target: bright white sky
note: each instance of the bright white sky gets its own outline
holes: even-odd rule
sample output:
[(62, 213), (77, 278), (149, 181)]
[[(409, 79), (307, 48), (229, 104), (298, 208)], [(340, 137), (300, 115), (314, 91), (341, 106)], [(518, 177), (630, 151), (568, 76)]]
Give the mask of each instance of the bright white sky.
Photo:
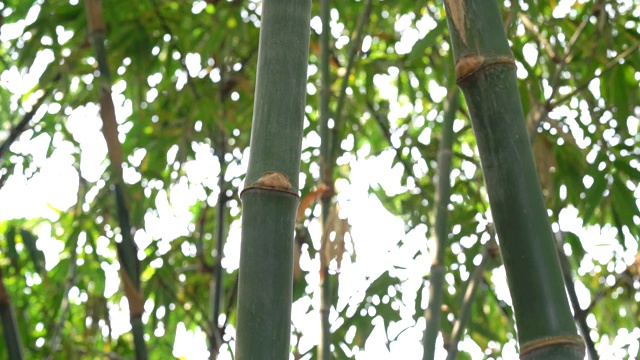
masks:
[[(348, 155), (338, 160), (351, 165), (350, 181), (339, 180), (337, 184), (341, 216), (349, 220), (357, 254), (356, 262), (345, 259), (341, 268), (339, 309), (343, 309), (348, 302), (363, 299), (367, 283), (395, 265), (401, 265), (407, 270), (391, 272), (403, 280), (403, 304), (398, 307), (403, 320), (389, 326), (388, 331), (391, 337), (403, 332), (387, 351), (385, 330), (378, 318), (374, 318), (375, 328), (363, 349), (355, 355), (355, 359), (421, 359), (422, 349), (421, 340), (425, 325), (424, 319), (413, 322), (413, 304), (423, 276), (427, 273), (431, 262), (423, 224), (405, 235), (403, 222), (386, 211), (376, 197), (368, 194), (369, 185), (380, 185), (390, 195), (409, 190), (400, 186), (401, 168), (391, 166), (394, 152), (389, 150), (376, 157), (368, 157), (368, 149), (361, 149), (356, 156)], [(13, 205), (0, 208), (0, 220), (42, 217), (56, 222), (59, 210), (65, 211), (76, 202), (79, 175), (75, 169), (73, 155), (78, 151), (59, 135), (42, 134), (35, 137), (33, 131), (27, 130), (11, 148), (12, 153), (31, 154), (34, 160), (29, 168), (22, 168), (19, 156), (11, 159), (19, 164), (0, 192), (0, 203)], [(196, 158), (185, 164), (186, 175), (175, 184), (169, 193), (161, 190), (156, 199), (157, 214), (145, 216), (145, 227), (134, 236), (138, 245), (142, 250), (153, 241), (158, 241), (161, 248), (167, 248), (173, 240), (194, 230), (189, 207), (205, 197), (204, 187), (214, 188), (221, 170), (208, 145), (193, 143)], [(587, 253), (578, 272), (582, 274), (603, 266), (619, 272), (631, 264), (638, 249), (637, 243), (629, 234), (625, 234), (626, 250), (615, 241), (616, 229), (583, 228), (575, 209), (567, 208), (560, 215), (560, 229), (575, 232), (583, 241)], [(98, 186), (88, 194), (89, 202), (105, 184), (98, 179), (106, 168), (106, 145), (100, 130), (101, 125), (96, 104), (89, 104), (66, 113), (66, 126), (81, 146), (80, 173), (88, 182), (98, 181)], [(16, 111), (19, 98), (35, 86), (46, 64), (54, 59), (45, 49), (26, 74), (14, 68), (1, 73), (2, 86), (14, 93), (12, 100)], [(317, 311), (306, 312), (309, 305), (319, 309), (318, 297), (315, 293), (312, 298), (304, 297), (293, 305), (293, 324), (303, 335), (300, 344), (302, 353), (316, 345), (319, 335), (319, 316)], [(390, 123), (420, 109), (405, 101), (398, 103), (394, 83), (399, 69), (390, 67), (388, 75), (377, 75), (374, 80), (383, 97), (390, 101)], [(418, 22), (418, 28), (412, 26), (413, 19), (407, 14), (396, 21), (396, 30), (402, 35), (396, 46), (397, 53), (408, 53), (415, 42), (437, 24), (427, 16)], [(176, 331), (175, 356), (185, 356), (189, 359), (204, 359), (207, 353), (204, 332), (188, 332), (182, 323)], [(630, 333), (623, 328), (615, 339), (603, 338), (597, 346), (602, 358), (619, 358), (621, 348), (627, 345), (631, 358), (638, 355), (640, 328)], [(47, 269), (54, 267), (63, 248), (62, 240), (50, 237), (51, 224), (41, 223), (37, 246), (45, 252)], [(240, 224), (237, 220), (231, 226), (225, 248), (224, 267), (230, 272), (238, 267), (240, 243)], [(120, 82), (113, 86), (113, 100), (116, 105), (122, 141), (131, 125), (126, 122), (132, 111), (131, 103), (121, 95), (127, 84)], [(125, 299), (111, 308), (113, 336), (129, 331), (128, 306)], [(118, 290), (117, 265), (104, 263), (102, 267), (107, 280), (106, 297)], [(302, 257), (301, 266), (310, 273), (307, 278), (310, 288), (317, 289), (319, 260)], [(504, 271), (501, 267), (493, 271), (492, 278), (499, 297), (510, 303)], [(2, 41), (21, 35), (24, 26), (35, 19), (36, 12), (22, 24), (2, 27)], [(230, 166), (224, 177), (229, 180), (245, 173), (248, 155), (246, 150), (241, 165)], [(482, 351), (474, 342), (467, 339), (461, 343), (461, 351), (470, 352), (474, 359), (483, 357)], [(350, 40), (343, 36), (334, 11), (332, 31), (340, 47)], [(189, 72), (197, 73), (202, 67), (200, 56), (186, 55)], [(516, 344), (513, 340), (504, 346), (503, 355), (505, 359), (517, 359)], [(434, 82), (428, 85), (432, 98), (442, 100), (446, 90)], [(107, 238), (100, 238), (96, 252), (114, 257)], [(590, 294), (580, 282), (576, 286), (583, 307), (590, 303)], [(569, 123), (579, 143), (584, 140), (574, 115), (569, 114)], [(315, 248), (319, 247), (319, 224), (315, 222), (309, 225)], [(34, 120), (39, 120), (46, 112), (61, 113), (60, 106), (52, 105), (40, 109)], [(75, 287), (69, 295), (73, 303), (82, 303), (88, 299)], [(125, 169), (125, 181), (137, 182), (141, 177), (133, 168)], [(141, 150), (129, 158), (136, 167), (143, 160), (146, 151)], [(318, 145), (318, 137), (311, 134), (302, 147)], [(535, 61), (535, 48), (525, 48), (525, 59)], [(569, 9), (574, 2), (562, 0), (556, 10)], [(167, 158), (171, 163), (178, 150), (176, 146), (169, 151)], [(56, 148), (50, 156), (46, 156), (48, 144), (52, 141)], [(351, 138), (342, 145), (349, 149), (354, 146)], [(523, 78), (528, 75), (520, 65), (518, 75)], [(317, 17), (311, 21), (314, 28), (321, 27)], [(165, 333), (164, 327), (154, 330), (158, 337)], [(231, 359), (224, 349), (220, 359)], [(462, 168), (463, 173), (472, 173), (476, 169)], [(149, 83), (156, 83), (160, 79), (150, 76)], [(443, 358), (446, 353), (441, 349), (436, 358)], [(76, 85), (81, 81), (92, 81), (87, 79), (72, 79)], [(85, 246), (86, 239), (81, 238), (78, 246)], [(6, 139), (6, 132), (0, 132), (0, 140)], [(596, 319), (591, 316), (590, 325), (595, 327)], [(428, 143), (430, 133), (420, 140)], [(182, 247), (185, 254), (195, 250)], [(59, 36), (71, 36), (64, 31), (60, 31)], [(309, 86), (309, 93), (315, 92), (315, 87)], [(426, 306), (427, 292), (421, 305)], [(334, 322), (338, 316), (335, 312), (331, 315)], [(636, 189), (636, 198), (640, 198), (640, 190)], [(230, 336), (235, 336), (234, 329), (230, 329)], [(443, 349), (441, 336), (438, 348)], [(151, 90), (149, 100), (156, 96)]]

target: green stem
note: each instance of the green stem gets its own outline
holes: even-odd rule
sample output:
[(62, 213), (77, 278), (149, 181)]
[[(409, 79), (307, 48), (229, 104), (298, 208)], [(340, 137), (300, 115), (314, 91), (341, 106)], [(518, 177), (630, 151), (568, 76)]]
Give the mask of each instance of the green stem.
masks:
[(445, 262), (445, 249), (447, 244), (448, 228), (448, 207), (451, 189), (449, 178), (452, 166), (452, 146), (454, 134), (453, 124), (459, 104), (459, 91), (456, 89), (449, 92), (442, 126), (441, 139), (439, 145), (437, 157), (438, 161), (438, 171), (436, 179), (435, 218), (435, 242), (430, 273), (429, 294), (429, 303), (425, 313), (426, 325), (423, 343), (424, 350), (423, 355), (423, 360), (431, 360), (435, 358), (435, 345), (440, 326), (441, 308), (444, 284)]
[[(49, 90), (45, 90), (43, 94), (32, 107), (31, 110), (24, 114), (22, 118), (16, 125), (12, 127), (7, 138), (0, 146), (0, 163), (4, 163), (4, 158), (10, 147), (17, 139), (27, 128), (31, 120), (35, 115), (48, 96), (52, 92)], [(59, 75), (55, 78), (58, 79)]]
[[(359, 18), (348, 48), (348, 55), (349, 55), (345, 72), (342, 78), (341, 87), (337, 103), (335, 114), (335, 124), (334, 129), (341, 129), (344, 121), (342, 115), (346, 98), (346, 94), (349, 83), (349, 77), (355, 65), (359, 51), (361, 47), (364, 36), (364, 29), (366, 24), (369, 23), (372, 5), (372, 0), (365, 0), (361, 14)], [(338, 142), (332, 142), (329, 146), (332, 156), (337, 150)]]
[(144, 311), (144, 300), (141, 290), (139, 261), (137, 257), (137, 247), (133, 240), (128, 206), (126, 198), (126, 191), (122, 175), (122, 166), (123, 162), (122, 145), (119, 141), (115, 109), (111, 96), (111, 79), (105, 44), (105, 35), (106, 31), (101, 0), (85, 0), (85, 6), (90, 37), (98, 64), (98, 68), (100, 72), (99, 80), (100, 98), (100, 112), (103, 125), (102, 132), (107, 144), (111, 175), (113, 179), (113, 192), (115, 196), (119, 226), (121, 231), (122, 241), (116, 245), (119, 260), (123, 269), (120, 273), (126, 295), (129, 301), (130, 319), (134, 340), (136, 360), (146, 360), (148, 356), (144, 335), (144, 326), (142, 320), (142, 315)]
[[(333, 134), (329, 129), (328, 123), (329, 119), (329, 105), (331, 92), (330, 55), (329, 39), (330, 33), (330, 0), (320, 0), (320, 15), (322, 23), (322, 31), (320, 35), (320, 67), (321, 85), (319, 107), (319, 132), (321, 140), (320, 158), (321, 176), (321, 182), (329, 189), (333, 189), (334, 180), (333, 175), (334, 163), (331, 148), (333, 141)], [(320, 275), (320, 340), (317, 348), (319, 360), (331, 360), (331, 353), (330, 349), (331, 339), (329, 315), (332, 302), (331, 289), (331, 281), (327, 262), (323, 261), (321, 255)], [(322, 214), (321, 219), (323, 232), (327, 230), (326, 225), (330, 210), (333, 191), (328, 189), (321, 197), (321, 204)], [(320, 250), (321, 254), (325, 254), (326, 243), (322, 242)]]
[[(564, 244), (564, 240), (562, 240), (559, 245), (557, 250), (559, 256), (566, 288), (574, 313), (574, 317), (578, 327), (584, 339), (589, 360), (598, 360), (599, 356), (595, 348), (595, 345), (590, 335), (591, 329), (588, 325), (586, 319), (588, 312), (581, 308), (579, 302), (575, 287), (570, 263), (560, 244)], [(564, 237), (563, 233), (560, 233), (560, 237)]]
[(226, 153), (226, 138), (223, 133), (218, 133), (216, 151), (220, 166), (221, 171), (218, 183), (219, 189), (219, 194), (216, 209), (216, 256), (213, 268), (212, 286), (210, 287), (211, 297), (211, 312), (210, 324), (212, 331), (210, 342), (210, 359), (216, 359), (219, 349), (222, 344), (222, 334), (220, 326), (218, 324), (222, 304), (223, 294), (223, 280), (222, 258), (224, 247), (226, 225), (225, 224), (227, 198), (226, 191), (226, 184), (224, 178), (225, 161), (224, 156)]
[(566, 295), (560, 267), (528, 137), (518, 91), (515, 64), (504, 31), (497, 2), (493, 0), (447, 0), (445, 4), (456, 64), (456, 76), (466, 98), (476, 137), (488, 194), (499, 240), (515, 314), (522, 359), (582, 359), (584, 355), (583, 340), (577, 334)]
[(240, 360), (261, 359), (289, 359), (293, 270), (293, 240), (295, 219), (298, 205), (299, 175), (307, 78), (311, 0), (263, 0), (253, 121), (251, 134), (250, 157), (244, 189), (241, 195), (243, 204), (237, 318), (236, 358)]

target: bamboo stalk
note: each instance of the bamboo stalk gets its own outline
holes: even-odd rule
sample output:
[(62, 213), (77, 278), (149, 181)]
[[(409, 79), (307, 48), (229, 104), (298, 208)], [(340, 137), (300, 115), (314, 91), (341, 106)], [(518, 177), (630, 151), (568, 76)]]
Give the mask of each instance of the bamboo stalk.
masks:
[(212, 331), (210, 342), (210, 359), (216, 359), (219, 352), (219, 348), (222, 344), (222, 330), (218, 323), (222, 307), (224, 272), (222, 268), (222, 259), (224, 247), (226, 226), (225, 222), (226, 214), (227, 197), (226, 193), (226, 183), (224, 177), (225, 162), (224, 157), (226, 153), (226, 137), (220, 132), (216, 142), (217, 144), (216, 151), (220, 166), (221, 171), (218, 183), (220, 193), (219, 194), (216, 209), (216, 256), (213, 267), (212, 282), (210, 289), (211, 295), (211, 313), (210, 324)]
[[(328, 124), (330, 115), (329, 106), (331, 91), (330, 56), (329, 38), (330, 32), (330, 0), (320, 0), (320, 15), (322, 23), (322, 31), (320, 35), (320, 74), (321, 80), (319, 106), (319, 132), (321, 140), (320, 155), (321, 181), (329, 190), (320, 195), (322, 232), (327, 231), (326, 225), (330, 210), (334, 186), (332, 146), (334, 135), (330, 130)], [(319, 293), (320, 299), (320, 339), (317, 348), (319, 360), (331, 360), (330, 346), (331, 342), (329, 315), (332, 303), (331, 284), (328, 261), (324, 258), (326, 242), (322, 241), (320, 251), (320, 289)]]
[(515, 312), (521, 359), (582, 359), (584, 355), (584, 344), (575, 327), (566, 295), (560, 267), (528, 137), (518, 91), (515, 64), (504, 31), (497, 2), (482, 0), (447, 0), (445, 4), (456, 64), (456, 76), (467, 102), (477, 143), (493, 216), (495, 223)]
[(262, 15), (249, 165), (241, 198), (243, 202), (237, 324), (236, 360), (263, 359), (289, 359), (291, 311), (293, 272), (293, 237), (297, 206), (299, 201), (298, 186), (307, 77), (307, 65), (309, 45), (311, 0), (263, 0)]
[(561, 246), (564, 242), (564, 235), (562, 232), (558, 234), (560, 238), (557, 251), (559, 256), (563, 275), (566, 286), (567, 293), (569, 297), (574, 313), (574, 317), (579, 330), (584, 339), (589, 360), (598, 360), (599, 358), (598, 352), (596, 351), (594, 342), (591, 338), (590, 334), (591, 330), (587, 323), (586, 319), (588, 312), (581, 308), (579, 302), (575, 287), (570, 264), (567, 256)]
[(122, 146), (118, 138), (117, 124), (114, 104), (111, 95), (111, 78), (109, 66), (107, 59), (107, 50), (105, 46), (105, 25), (101, 0), (85, 0), (85, 7), (90, 37), (98, 64), (100, 97), (100, 112), (103, 126), (102, 130), (107, 146), (111, 175), (113, 179), (113, 191), (116, 202), (118, 222), (121, 231), (122, 241), (116, 244), (119, 261), (121, 266), (120, 275), (129, 304), (130, 318), (134, 340), (135, 354), (137, 360), (144, 360), (148, 358), (148, 354), (144, 337), (144, 326), (142, 320), (144, 309), (144, 299), (141, 289), (139, 261), (137, 257), (137, 247), (133, 240), (125, 188), (122, 176), (122, 165), (123, 161)]
[(449, 179), (452, 165), (452, 146), (454, 134), (453, 124), (459, 104), (459, 89), (450, 90), (445, 108), (440, 140), (437, 157), (438, 164), (436, 180), (435, 217), (435, 239), (429, 281), (429, 303), (425, 312), (426, 326), (423, 341), (424, 350), (423, 355), (423, 360), (433, 360), (435, 356), (435, 344), (440, 327), (441, 307), (443, 294), (445, 267), (445, 249), (447, 244), (448, 228), (448, 210), (451, 188)]

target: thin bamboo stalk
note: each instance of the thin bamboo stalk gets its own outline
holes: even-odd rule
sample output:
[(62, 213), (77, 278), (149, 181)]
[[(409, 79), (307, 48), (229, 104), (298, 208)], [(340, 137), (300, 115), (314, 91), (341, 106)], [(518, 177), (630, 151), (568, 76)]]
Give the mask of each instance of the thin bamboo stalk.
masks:
[[(329, 105), (331, 92), (330, 55), (329, 39), (330, 31), (330, 0), (320, 0), (320, 14), (322, 25), (322, 31), (320, 35), (320, 73), (321, 79), (319, 109), (319, 132), (321, 140), (320, 154), (321, 182), (329, 189), (333, 189), (334, 182), (333, 175), (334, 164), (331, 145), (333, 141), (334, 133), (330, 131), (328, 124), (329, 120)], [(319, 293), (320, 299), (320, 340), (317, 348), (319, 360), (331, 360), (330, 346), (331, 342), (329, 315), (332, 303), (331, 286), (331, 280), (329, 272), (329, 265), (324, 256), (325, 252), (324, 247), (328, 245), (323, 240), (320, 251), (320, 289)], [(327, 230), (326, 225), (331, 206), (332, 190), (328, 190), (320, 196), (322, 213), (321, 220), (323, 233)]]
[[(560, 260), (562, 270), (567, 292), (574, 312), (574, 317), (579, 330), (584, 339), (589, 360), (599, 360), (599, 356), (595, 346), (594, 342), (591, 338), (591, 329), (588, 325), (586, 319), (588, 312), (581, 308), (579, 302), (574, 283), (571, 267), (569, 260), (560, 245), (564, 243), (563, 238), (557, 249)], [(561, 232), (559, 237), (565, 237)]]
[[(226, 163), (224, 158), (227, 151), (227, 138), (225, 133), (218, 127), (214, 137), (215, 151), (220, 167), (220, 173), (218, 181), (219, 194), (216, 209), (216, 256), (213, 267), (213, 271), (210, 286), (210, 321), (211, 332), (209, 341), (210, 347), (210, 359), (216, 359), (219, 353), (219, 349), (222, 343), (223, 328), (218, 325), (219, 317), (222, 310), (224, 273), (222, 267), (222, 259), (224, 247), (226, 230), (226, 209), (228, 198), (226, 193), (227, 185), (224, 176), (224, 172), (226, 168)], [(220, 118), (226, 119), (226, 101), (227, 97), (224, 91), (220, 90), (220, 100), (223, 105)], [(224, 83), (224, 78), (226, 75), (223, 71), (222, 75), (223, 79), (220, 83)]]
[[(362, 11), (359, 17), (348, 48), (348, 60), (344, 75), (342, 77), (340, 92), (339, 94), (335, 111), (335, 129), (341, 129), (344, 124), (343, 113), (347, 90), (351, 73), (356, 63), (358, 51), (361, 48), (364, 35), (365, 26), (369, 23), (372, 7), (373, 0), (365, 0), (364, 2)], [(336, 156), (336, 152), (340, 143), (334, 142), (328, 145), (332, 152), (332, 156)]]
[(521, 359), (582, 359), (584, 355), (583, 340), (577, 333), (566, 296), (559, 262), (541, 190), (539, 185), (518, 91), (515, 64), (504, 31), (497, 2), (493, 0), (447, 0), (445, 4), (456, 64), (456, 77), (467, 101), (478, 146), (483, 171), (514, 307)]
[(436, 179), (435, 218), (435, 241), (429, 280), (429, 302), (425, 313), (426, 325), (423, 342), (423, 360), (433, 360), (435, 356), (435, 345), (440, 326), (441, 308), (443, 294), (445, 266), (445, 249), (447, 244), (448, 228), (448, 210), (451, 188), (449, 179), (452, 165), (452, 146), (454, 134), (453, 124), (459, 104), (459, 92), (457, 88), (449, 93), (445, 109), (437, 157), (438, 161), (438, 171)]
[(97, 61), (100, 74), (99, 78), (100, 100), (100, 112), (103, 125), (102, 132), (107, 144), (111, 175), (113, 180), (113, 190), (116, 202), (118, 220), (121, 232), (122, 241), (116, 244), (118, 256), (121, 266), (120, 275), (129, 304), (130, 318), (134, 340), (135, 354), (137, 360), (144, 360), (148, 358), (148, 354), (144, 337), (144, 326), (142, 320), (144, 309), (144, 300), (141, 290), (139, 261), (137, 257), (137, 248), (132, 237), (129, 212), (122, 175), (122, 165), (123, 161), (122, 144), (119, 142), (115, 110), (111, 95), (111, 78), (109, 66), (107, 59), (107, 50), (105, 46), (105, 25), (101, 0), (85, 0), (85, 8), (87, 16), (89, 32)]
[(222, 258), (223, 254), (226, 230), (226, 222), (225, 224), (227, 199), (226, 190), (226, 183), (224, 177), (225, 162), (224, 157), (226, 153), (226, 137), (221, 132), (217, 139), (216, 153), (220, 164), (221, 171), (218, 183), (220, 193), (219, 194), (216, 209), (216, 256), (213, 267), (212, 282), (210, 290), (211, 294), (211, 313), (210, 324), (212, 331), (210, 342), (210, 358), (214, 360), (219, 352), (219, 348), (222, 344), (222, 330), (218, 323), (222, 307), (224, 272), (222, 268)]

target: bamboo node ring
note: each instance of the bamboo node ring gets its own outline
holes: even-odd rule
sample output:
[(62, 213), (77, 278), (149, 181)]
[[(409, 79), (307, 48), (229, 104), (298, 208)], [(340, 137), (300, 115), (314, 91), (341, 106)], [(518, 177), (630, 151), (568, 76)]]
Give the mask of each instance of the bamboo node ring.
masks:
[(275, 171), (267, 171), (253, 184), (248, 186), (243, 189), (242, 193), (252, 188), (259, 189), (273, 190), (283, 192), (297, 196), (299, 195), (293, 191), (292, 186), (287, 175), (281, 172)]
[(485, 68), (496, 65), (503, 64), (515, 66), (515, 63), (513, 57), (504, 55), (490, 56), (485, 57), (485, 56), (478, 54), (471, 54), (464, 56), (457, 60), (455, 70), (457, 82), (459, 83), (474, 74)]
[(520, 350), (520, 354), (522, 359), (527, 354), (540, 349), (556, 345), (564, 345), (575, 346), (573, 347), (584, 349), (584, 341), (582, 337), (575, 335), (570, 336), (558, 336), (546, 337), (527, 342), (521, 345)]

